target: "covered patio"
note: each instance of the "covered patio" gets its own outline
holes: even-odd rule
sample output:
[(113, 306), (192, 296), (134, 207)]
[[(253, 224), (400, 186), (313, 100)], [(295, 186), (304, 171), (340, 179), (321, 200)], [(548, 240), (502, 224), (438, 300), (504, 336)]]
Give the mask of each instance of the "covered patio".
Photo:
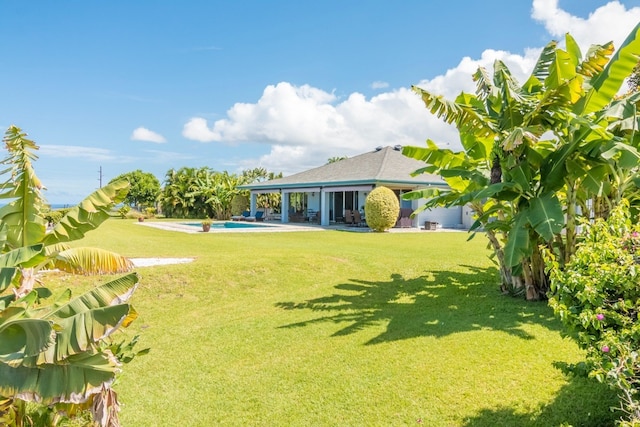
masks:
[[(413, 211), (418, 208), (420, 202), (402, 200), (401, 195), (416, 189), (434, 186), (442, 188), (448, 188), (440, 176), (425, 174), (410, 176), (413, 172), (425, 166), (422, 162), (403, 156), (401, 152), (402, 146), (388, 147), (377, 147), (374, 151), (331, 163), (286, 177), (263, 182), (244, 185), (240, 187), (251, 190), (250, 203), (251, 214), (255, 214), (257, 206), (257, 198), (258, 194), (278, 193), (282, 196), (281, 211), (278, 217), (269, 212), (268, 219), (279, 220), (283, 223), (308, 222), (326, 226), (345, 221), (344, 212), (358, 210), (365, 219), (364, 204), (368, 193), (378, 186), (384, 186), (393, 190), (398, 197), (401, 207)], [(441, 208), (422, 212), (411, 220), (411, 227), (418, 227), (426, 221), (436, 222), (451, 228), (464, 228), (463, 212), (461, 208)]]

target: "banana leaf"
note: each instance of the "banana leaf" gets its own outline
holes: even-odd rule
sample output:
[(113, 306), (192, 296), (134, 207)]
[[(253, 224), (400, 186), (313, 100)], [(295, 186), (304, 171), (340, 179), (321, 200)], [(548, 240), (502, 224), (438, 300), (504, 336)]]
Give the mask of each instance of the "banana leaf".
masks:
[(95, 229), (106, 220), (110, 217), (109, 212), (113, 206), (123, 201), (129, 189), (129, 182), (123, 179), (115, 181), (96, 191), (86, 198), (78, 205), (70, 209), (62, 219), (56, 224), (51, 232), (47, 234), (42, 241), (45, 245), (49, 245), (81, 239), (87, 232)]
[(28, 401), (37, 401), (46, 405), (62, 402), (71, 403), (82, 403), (87, 401), (92, 395), (100, 392), (103, 386), (110, 386), (119, 370), (119, 364), (109, 352), (85, 353), (70, 357), (62, 365), (50, 364), (39, 365), (35, 367), (24, 366), (12, 367), (6, 364), (0, 363), (0, 396), (13, 397)]

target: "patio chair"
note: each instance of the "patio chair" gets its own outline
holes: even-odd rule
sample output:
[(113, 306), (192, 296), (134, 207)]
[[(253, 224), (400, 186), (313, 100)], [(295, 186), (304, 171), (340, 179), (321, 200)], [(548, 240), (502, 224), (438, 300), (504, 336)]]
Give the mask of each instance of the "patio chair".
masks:
[(401, 208), (399, 214), (395, 227), (401, 227), (403, 228), (408, 227), (412, 227), (412, 221), (410, 217), (412, 212), (412, 208)]
[(354, 210), (353, 213), (354, 224), (359, 227), (361, 226), (365, 226), (366, 224), (367, 223), (363, 220), (361, 215), (359, 211), (358, 210)]
[(351, 210), (345, 210), (344, 212), (345, 224), (348, 225), (354, 225), (354, 218)]

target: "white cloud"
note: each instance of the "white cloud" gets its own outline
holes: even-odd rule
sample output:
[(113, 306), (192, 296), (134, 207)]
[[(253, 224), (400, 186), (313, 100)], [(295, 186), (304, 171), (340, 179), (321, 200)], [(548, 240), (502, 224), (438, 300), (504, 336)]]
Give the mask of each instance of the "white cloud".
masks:
[(558, 40), (564, 40), (564, 35), (568, 32), (575, 38), (584, 55), (591, 44), (603, 44), (613, 40), (615, 48), (619, 47), (629, 33), (640, 20), (640, 7), (635, 7), (628, 9), (618, 1), (612, 1), (598, 8), (586, 18), (573, 16), (558, 7), (558, 0), (533, 0), (532, 17), (536, 20), (541, 22), (552, 37)]
[[(183, 134), (186, 138), (203, 142), (241, 143), (248, 142), (269, 145), (271, 152), (257, 159), (247, 159), (241, 166), (245, 168), (259, 166), (289, 174), (324, 164), (328, 158), (335, 156), (350, 156), (368, 151), (379, 145), (422, 145), (427, 138), (455, 149), (460, 147), (457, 131), (428, 112), (419, 97), (408, 88), (386, 91), (370, 98), (356, 92), (340, 99), (334, 94), (307, 85), (295, 86), (287, 82), (267, 86), (256, 103), (237, 103), (227, 111), (226, 118), (209, 123), (204, 118), (194, 117), (184, 125)], [(612, 38), (618, 46), (640, 18), (640, 8), (627, 9), (615, 0), (597, 9), (586, 18), (575, 17), (559, 8), (557, 0), (533, 0), (532, 18), (543, 23), (552, 38), (563, 39), (565, 32), (571, 33), (580, 45), (584, 54), (592, 43), (604, 43)], [(491, 70), (494, 61), (498, 59), (504, 62), (519, 81), (523, 82), (530, 73), (541, 51), (542, 46), (525, 48), (522, 53), (516, 53), (487, 49), (476, 59), (466, 57), (454, 68), (441, 75), (418, 82), (419, 86), (450, 99), (462, 92), (475, 92), (475, 86), (471, 76), (481, 66)], [(372, 83), (371, 88), (387, 88), (386, 83), (380, 81)]]
[(78, 146), (56, 145), (41, 145), (39, 152), (42, 157), (63, 158), (78, 158), (90, 161), (102, 162), (105, 161), (128, 162), (134, 160), (130, 157), (117, 156), (109, 150), (100, 148)]
[(376, 81), (371, 84), (371, 88), (374, 89), (382, 89), (387, 88), (389, 87), (389, 83), (382, 81)]
[(161, 135), (146, 128), (142, 127), (138, 127), (133, 131), (131, 136), (131, 140), (144, 141), (158, 143), (165, 143), (166, 139)]

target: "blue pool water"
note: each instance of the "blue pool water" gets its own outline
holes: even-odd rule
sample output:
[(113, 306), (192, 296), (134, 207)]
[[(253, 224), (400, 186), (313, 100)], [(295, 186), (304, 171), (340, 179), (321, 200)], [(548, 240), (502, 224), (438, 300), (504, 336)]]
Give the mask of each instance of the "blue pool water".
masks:
[[(260, 224), (245, 222), (235, 221), (229, 221), (223, 223), (219, 222), (215, 222), (211, 224), (211, 229), (232, 228), (250, 228), (267, 227)], [(202, 226), (201, 222), (193, 223), (182, 223), (185, 225), (201, 228)]]

